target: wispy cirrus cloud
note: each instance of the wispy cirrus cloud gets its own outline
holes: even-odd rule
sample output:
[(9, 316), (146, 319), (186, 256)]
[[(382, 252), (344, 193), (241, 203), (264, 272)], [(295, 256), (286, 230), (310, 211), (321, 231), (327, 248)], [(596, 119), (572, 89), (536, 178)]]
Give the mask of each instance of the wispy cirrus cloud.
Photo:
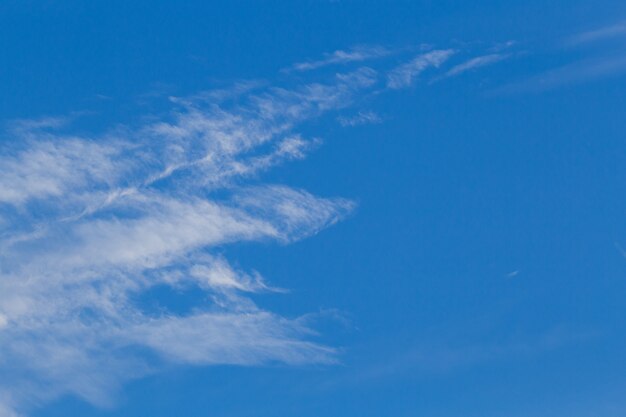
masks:
[(456, 65), (449, 70), (444, 74), (444, 77), (451, 77), (459, 75), (466, 72), (497, 63), (506, 59), (511, 55), (505, 54), (495, 53), (493, 54), (483, 55), (472, 58), (462, 63)]
[(374, 124), (382, 122), (382, 118), (376, 113), (372, 111), (359, 111), (356, 115), (350, 116), (341, 116), (337, 117), (337, 120), (341, 126), (346, 127), (352, 127), (367, 124)]
[[(626, 34), (626, 23), (621, 22), (569, 36), (556, 42), (557, 48), (549, 51), (551, 56), (560, 56), (565, 63), (559, 66), (547, 68), (543, 71), (509, 83), (494, 89), (491, 93), (495, 95), (505, 94), (536, 93), (552, 90), (566, 86), (580, 84), (617, 76), (626, 73), (626, 61), (624, 57)], [(568, 57), (573, 49), (576, 53), (575, 57)]]
[(621, 37), (626, 37), (626, 20), (618, 23), (587, 31), (571, 36), (566, 40), (566, 45), (573, 46), (578, 46)]
[(360, 62), (372, 59), (376, 59), (390, 55), (392, 51), (386, 48), (378, 46), (359, 46), (346, 51), (342, 50), (337, 50), (332, 53), (327, 54), (321, 59), (297, 63), (288, 68), (287, 71), (308, 71), (332, 65), (343, 64), (355, 62)]
[[(311, 236), (349, 215), (355, 204), (347, 199), (317, 197), (304, 190), (260, 181), (262, 173), (278, 165), (303, 158), (320, 144), (318, 139), (305, 137), (297, 130), (304, 122), (351, 107), (384, 88), (408, 87), (423, 70), (441, 68), (454, 51), (445, 48), (425, 53), (393, 69), (364, 67), (324, 79), (285, 87), (246, 81), (226, 89), (170, 99), (171, 110), (139, 125), (116, 127), (100, 134), (78, 134), (68, 119), (50, 118), (13, 123), (3, 134), (11, 139), (0, 143), (0, 374), (0, 416), (18, 416), (61, 395), (71, 394), (97, 405), (109, 403), (123, 382), (155, 372), (167, 364), (228, 364), (247, 365), (279, 362), (291, 364), (336, 362), (336, 350), (316, 341), (306, 320), (301, 317), (282, 317), (255, 304), (254, 293), (276, 291), (258, 272), (235, 269), (220, 253), (226, 245), (240, 242), (273, 241), (288, 243)], [(204, 293), (206, 301), (181, 314), (163, 307), (154, 312), (136, 301), (154, 288), (190, 288)], [(354, 49), (351, 53), (334, 53), (301, 69), (344, 62), (355, 62), (386, 54), (385, 50)], [(354, 116), (337, 118), (345, 126), (381, 122), (374, 111), (360, 111)]]
[(410, 61), (395, 68), (387, 73), (387, 87), (393, 89), (405, 88), (411, 86), (415, 78), (429, 68), (438, 68), (452, 56), (456, 52), (450, 48), (443, 50), (436, 50), (421, 54)]
[[(271, 88), (246, 95), (245, 104), (216, 103), (212, 95), (173, 101), (174, 109), (160, 120), (134, 128), (119, 129), (92, 138), (59, 132), (60, 123), (45, 121), (21, 122), (19, 129), (8, 130), (15, 140), (4, 143), (0, 158), (0, 216), (8, 221), (1, 222), (0, 329), (0, 404), (5, 414), (28, 411), (29, 406), (69, 392), (96, 404), (106, 403), (119, 384), (157, 369), (163, 363), (218, 364), (254, 364), (278, 361), (293, 364), (334, 362), (334, 349), (307, 340), (310, 331), (301, 319), (280, 317), (257, 307), (247, 294), (272, 290), (258, 274), (234, 270), (225, 259), (211, 255), (215, 249), (234, 242), (265, 240), (289, 242), (309, 236), (345, 217), (354, 206), (349, 200), (318, 198), (304, 191), (277, 185), (245, 185), (245, 179), (283, 162), (304, 157), (317, 142), (294, 133), (293, 128), (306, 119), (349, 105), (354, 95), (369, 87), (377, 76), (374, 70), (365, 69), (337, 76), (331, 83), (310, 83), (291, 89)], [(214, 300), (186, 315), (145, 313), (134, 301), (139, 294), (161, 285), (195, 287), (207, 293)], [(155, 353), (149, 359), (135, 352), (143, 348)]]
[(617, 76), (626, 73), (626, 58), (620, 55), (609, 54), (585, 59), (556, 68), (550, 69), (544, 72), (522, 80), (513, 82), (498, 88), (491, 93), (496, 94), (535, 93), (551, 90), (569, 85), (578, 84), (594, 81), (613, 76)]

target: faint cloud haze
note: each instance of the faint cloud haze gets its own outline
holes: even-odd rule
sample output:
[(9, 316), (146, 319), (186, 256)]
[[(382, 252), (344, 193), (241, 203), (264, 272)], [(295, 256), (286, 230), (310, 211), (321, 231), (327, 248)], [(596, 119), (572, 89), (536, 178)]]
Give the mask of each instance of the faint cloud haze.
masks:
[(626, 37), (626, 20), (621, 22), (596, 29), (580, 33), (570, 37), (567, 39), (566, 44), (572, 46), (577, 46), (620, 37)]

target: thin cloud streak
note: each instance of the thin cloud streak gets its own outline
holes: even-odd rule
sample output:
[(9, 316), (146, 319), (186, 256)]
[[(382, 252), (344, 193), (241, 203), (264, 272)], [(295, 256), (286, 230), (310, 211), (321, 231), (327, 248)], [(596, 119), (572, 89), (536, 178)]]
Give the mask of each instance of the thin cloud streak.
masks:
[(450, 69), (443, 77), (453, 77), (472, 70), (494, 64), (508, 58), (510, 55), (496, 54), (485, 55), (476, 57), (455, 66)]
[(349, 117), (345, 116), (341, 116), (336, 119), (342, 127), (353, 127), (361, 125), (370, 124), (376, 124), (382, 122), (382, 118), (376, 113), (372, 111), (360, 111), (356, 115)]
[(527, 79), (509, 84), (494, 90), (490, 94), (494, 95), (528, 93), (536, 93), (550, 90), (574, 84), (580, 84), (626, 73), (626, 57), (619, 55), (610, 55), (585, 60), (554, 69), (549, 70), (543, 73)]
[(566, 44), (570, 46), (579, 46), (583, 45), (620, 37), (626, 37), (626, 22), (622, 22), (597, 29), (577, 34), (567, 39)]
[(413, 84), (414, 79), (429, 68), (438, 68), (456, 52), (450, 48), (446, 50), (436, 50), (419, 55), (412, 60), (391, 70), (387, 75), (387, 87), (391, 89), (399, 89), (409, 87)]
[(332, 65), (345, 64), (355, 62), (361, 62), (367, 60), (381, 58), (389, 55), (393, 52), (385, 48), (377, 46), (360, 46), (347, 51), (342, 50), (338, 50), (330, 54), (326, 54), (323, 59), (319, 60), (296, 63), (284, 71), (297, 71), (301, 72), (313, 70)]

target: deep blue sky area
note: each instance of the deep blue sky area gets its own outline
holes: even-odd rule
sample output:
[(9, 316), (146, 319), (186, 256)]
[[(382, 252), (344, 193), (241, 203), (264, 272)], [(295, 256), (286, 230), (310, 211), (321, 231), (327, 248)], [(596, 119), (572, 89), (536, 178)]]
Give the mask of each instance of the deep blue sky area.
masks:
[[(136, 126), (169, 112), (168, 96), (184, 97), (246, 81), (289, 89), (367, 65), (382, 74), (427, 50), (451, 48), (468, 57), (492, 54), (501, 45), (512, 45), (503, 60), (441, 80), (427, 73), (402, 90), (381, 86), (347, 106), (305, 121), (293, 131), (320, 141), (306, 158), (288, 162), (246, 179), (245, 184), (283, 184), (319, 196), (349, 198), (356, 206), (343, 220), (300, 241), (239, 241), (210, 249), (244, 271), (257, 271), (272, 285), (288, 291), (256, 293), (250, 297), (263, 309), (288, 318), (304, 317), (315, 334), (305, 338), (337, 349), (335, 364), (289, 364), (274, 360), (249, 366), (172, 364), (143, 377), (122, 382), (103, 404), (93, 404), (63, 389), (26, 407), (30, 417), (168, 417), (379, 417), (620, 417), (626, 415), (626, 60), (626, 4), (622, 1), (375, 1), (1, 1), (0, 5), (0, 122), (9, 127), (14, 120), (73, 116), (73, 133), (94, 137), (123, 125)], [(336, 51), (375, 45), (393, 52), (375, 61), (341, 63), (301, 72), (285, 70), (295, 63), (316, 61)], [(142, 296), (185, 312), (203, 295), (177, 290), (156, 290)], [(377, 115), (373, 123), (338, 123), (365, 111)], [(11, 147), (17, 139), (7, 130), (0, 134), (0, 144)]]

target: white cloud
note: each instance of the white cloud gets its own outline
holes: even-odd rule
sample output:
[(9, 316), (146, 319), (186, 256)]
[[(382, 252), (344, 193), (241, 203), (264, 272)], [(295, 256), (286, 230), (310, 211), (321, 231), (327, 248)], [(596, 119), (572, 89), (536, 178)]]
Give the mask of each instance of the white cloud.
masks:
[(496, 63), (505, 59), (509, 56), (508, 55), (498, 54), (490, 54), (472, 58), (466, 61), (451, 68), (443, 77), (450, 77), (455, 76), (468, 71), (489, 65)]
[(308, 330), (295, 321), (289, 321), (266, 312), (259, 312), (236, 313), (202, 313), (189, 318), (167, 317), (147, 322), (127, 329), (128, 337), (148, 346), (175, 362), (195, 364), (224, 364), (249, 365), (267, 362), (278, 361), (290, 364), (301, 364), (315, 362), (333, 362), (334, 350), (299, 339)]
[(456, 51), (447, 48), (446, 50), (436, 50), (425, 53), (418, 56), (409, 62), (399, 66), (388, 73), (387, 78), (387, 86), (392, 89), (396, 89), (405, 88), (411, 86), (415, 78), (424, 71), (429, 68), (437, 68), (450, 58)]
[[(330, 82), (311, 82), (287, 89), (254, 83), (237, 84), (231, 92), (224, 90), (171, 99), (173, 110), (141, 126), (116, 128), (105, 134), (88, 137), (63, 133), (72, 129), (62, 117), (18, 122), (5, 133), (11, 138), (0, 145), (0, 359), (0, 416), (16, 416), (62, 395), (73, 394), (95, 404), (109, 404), (123, 382), (151, 373), (170, 363), (194, 364), (333, 363), (336, 351), (310, 339), (313, 334), (301, 318), (282, 317), (257, 306), (252, 298), (254, 292), (275, 291), (257, 272), (237, 270), (220, 254), (226, 244), (263, 240), (287, 243), (310, 236), (346, 217), (355, 204), (342, 198), (321, 198), (295, 188), (259, 181), (260, 173), (286, 161), (304, 158), (320, 141), (306, 138), (296, 131), (300, 124), (329, 112), (346, 109), (372, 92), (381, 79), (378, 71), (367, 67), (335, 75)], [(147, 312), (137, 300), (155, 286), (198, 289), (206, 293), (206, 304), (191, 306), (189, 313), (179, 314), (165, 309)], [(386, 74), (389, 88), (407, 87), (424, 70), (441, 66), (454, 51), (438, 50), (423, 54)], [(337, 63), (361, 61), (388, 53), (384, 49), (359, 49), (331, 54), (325, 60), (301, 66), (301, 70)], [(346, 126), (380, 121), (375, 112), (361, 112), (355, 117), (337, 119)]]
[(261, 276), (257, 273), (251, 275), (244, 272), (236, 272), (223, 258), (217, 258), (201, 265), (194, 265), (189, 271), (191, 276), (196, 279), (201, 287), (219, 290), (225, 290), (234, 289), (247, 292), (253, 292), (263, 290), (270, 290), (264, 282)]
[(610, 39), (620, 37), (626, 36), (626, 22), (622, 22), (607, 26), (597, 29), (580, 33), (569, 38), (566, 43), (572, 46), (578, 46)]
[(316, 69), (331, 65), (342, 64), (353, 62), (357, 62), (379, 58), (389, 55), (391, 51), (385, 48), (377, 46), (360, 46), (347, 51), (338, 50), (330, 54), (327, 54), (320, 60), (297, 63), (290, 67), (289, 70), (302, 71), (307, 71)]
[(0, 203), (22, 204), (28, 200), (38, 198), (57, 197), (86, 186), (92, 187), (105, 185), (110, 181), (114, 181), (116, 175), (121, 173), (113, 158), (117, 152), (116, 148), (106, 145), (95, 144), (89, 141), (72, 138), (53, 138), (56, 140), (39, 141), (20, 151), (15, 155), (6, 156), (0, 159), (0, 170), (3, 174), (0, 178)]
[[(257, 364), (276, 361), (294, 364), (334, 362), (334, 350), (308, 340), (311, 333), (300, 319), (280, 317), (257, 307), (247, 293), (272, 290), (258, 273), (234, 270), (224, 258), (212, 254), (216, 249), (233, 242), (267, 240), (290, 242), (313, 234), (346, 216), (354, 205), (347, 200), (318, 198), (304, 191), (278, 185), (243, 186), (245, 179), (284, 161), (301, 158), (317, 143), (292, 131), (300, 122), (349, 105), (355, 96), (374, 83), (378, 74), (370, 68), (336, 76), (331, 84), (311, 83), (292, 89), (269, 88), (261, 91), (238, 91), (237, 104), (230, 104), (225, 94), (212, 101), (211, 95), (174, 101), (179, 108), (157, 122), (133, 129), (119, 129), (100, 137), (87, 138), (53, 132), (58, 124), (21, 121), (20, 128), (11, 130), (15, 143), (0, 150), (0, 214), (2, 218), (0, 241), (0, 374), (0, 411), (5, 415), (29, 410), (31, 404), (39, 404), (69, 392), (95, 404), (106, 404), (124, 381), (150, 373), (166, 362), (197, 364)], [(134, 300), (155, 285), (194, 286), (208, 293), (210, 302), (184, 315), (145, 312)], [(139, 349), (151, 349), (153, 357), (132, 353)]]
[(336, 119), (342, 127), (352, 127), (361, 125), (366, 124), (374, 124), (382, 122), (382, 118), (376, 113), (372, 111), (359, 111), (356, 115), (349, 117), (345, 116), (341, 116)]

